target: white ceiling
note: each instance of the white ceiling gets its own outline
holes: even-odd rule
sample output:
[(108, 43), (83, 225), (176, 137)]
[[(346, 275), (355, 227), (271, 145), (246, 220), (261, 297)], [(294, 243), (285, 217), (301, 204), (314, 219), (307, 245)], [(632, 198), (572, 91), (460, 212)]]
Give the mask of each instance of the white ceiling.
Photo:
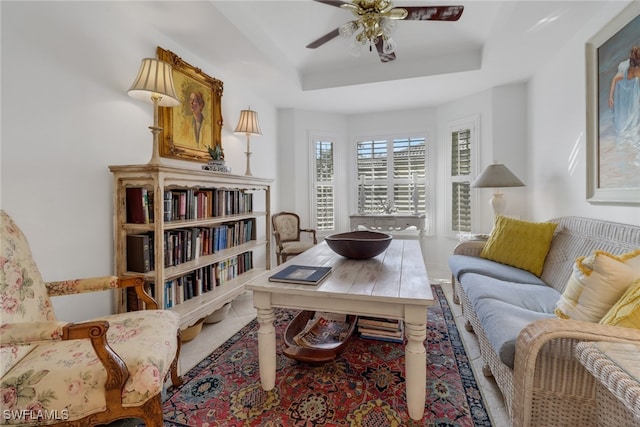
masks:
[[(503, 84), (525, 81), (549, 58), (554, 56), (572, 36), (611, 2), (603, 1), (465, 1), (395, 0), (394, 6), (451, 5), (458, 4), (466, 7), (458, 22), (418, 21), (399, 21), (393, 36), (397, 43), (396, 61), (381, 64), (376, 52), (363, 51), (358, 58), (350, 54), (349, 41), (338, 37), (314, 50), (304, 46), (353, 18), (349, 11), (310, 0), (253, 0), (231, 1), (211, 0), (209, 2), (139, 3), (140, 7), (155, 9), (158, 26), (200, 57), (208, 58), (228, 74), (239, 76), (254, 91), (278, 107), (342, 113), (357, 113), (437, 105)], [(176, 21), (175, 17), (184, 14), (187, 6), (191, 19)], [(225, 33), (224, 41), (215, 38)], [(171, 24), (161, 21), (171, 18)]]

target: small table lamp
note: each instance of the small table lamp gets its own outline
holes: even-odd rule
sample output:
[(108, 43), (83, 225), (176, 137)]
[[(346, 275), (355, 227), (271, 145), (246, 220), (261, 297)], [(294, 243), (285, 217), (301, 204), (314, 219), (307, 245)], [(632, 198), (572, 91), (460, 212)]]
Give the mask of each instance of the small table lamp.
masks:
[(245, 175), (250, 176), (252, 175), (250, 168), (250, 157), (252, 153), (250, 151), (250, 135), (262, 135), (258, 121), (257, 113), (250, 109), (245, 110), (241, 110), (240, 117), (234, 133), (239, 134), (246, 134), (247, 139), (246, 164), (246, 170)]
[(506, 202), (503, 196), (505, 196), (497, 189), (503, 187), (520, 187), (525, 185), (503, 164), (491, 164), (471, 183), (471, 187), (478, 188), (488, 188), (492, 187), (496, 189), (490, 201), (492, 207), (495, 215), (503, 214), (506, 206)]
[(148, 164), (152, 165), (156, 165), (160, 164), (158, 145), (158, 137), (162, 128), (158, 126), (158, 106), (174, 107), (180, 104), (175, 91), (172, 75), (172, 68), (170, 64), (153, 58), (144, 58), (142, 62), (139, 72), (134, 82), (128, 92), (131, 97), (154, 105), (154, 122), (153, 126), (149, 126), (153, 135), (153, 149), (152, 156)]

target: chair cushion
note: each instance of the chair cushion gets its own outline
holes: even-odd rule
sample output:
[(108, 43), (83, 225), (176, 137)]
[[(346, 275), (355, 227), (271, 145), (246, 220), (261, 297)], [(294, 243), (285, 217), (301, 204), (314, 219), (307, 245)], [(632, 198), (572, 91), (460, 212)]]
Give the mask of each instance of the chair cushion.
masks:
[(549, 286), (537, 284), (527, 284), (505, 281), (474, 273), (468, 273), (463, 276), (461, 284), (469, 300), (474, 307), (478, 301), (485, 298), (489, 298), (503, 301), (515, 306), (542, 313), (553, 314), (556, 303), (560, 296), (559, 292)]
[(465, 255), (451, 255), (448, 260), (449, 266), (454, 276), (460, 282), (461, 276), (466, 273), (478, 273), (490, 277), (511, 282), (540, 285), (546, 286), (546, 283), (532, 273), (519, 268), (507, 265), (494, 261), (483, 258)]
[(19, 228), (5, 211), (0, 211), (0, 284), (3, 288), (0, 298), (0, 315), (3, 323), (36, 321), (43, 320), (56, 320), (52, 305), (40, 273), (32, 256), (27, 239)]
[[(3, 394), (3, 409), (67, 409), (69, 420), (75, 420), (106, 409), (103, 388), (106, 380), (106, 373), (94, 351), (89, 340), (71, 340), (67, 341), (54, 341), (37, 345), (4, 375), (0, 384)], [(177, 332), (179, 325), (179, 315), (169, 310), (146, 310), (107, 316), (95, 320), (107, 320), (110, 324), (106, 339), (112, 348), (127, 364), (130, 376), (123, 390), (123, 407), (138, 406), (162, 391), (164, 382), (177, 350)]]
[(313, 243), (307, 242), (302, 242), (296, 241), (294, 242), (283, 242), (282, 244), (283, 248), (282, 253), (290, 254), (299, 254), (313, 247)]
[(525, 326), (536, 320), (548, 318), (555, 318), (555, 314), (544, 313), (526, 309), (497, 299), (489, 298), (483, 298), (476, 301), (474, 308), (475, 312), (492, 347), (503, 363), (513, 370), (514, 364), (515, 346), (518, 335)]
[(498, 215), (493, 229), (487, 242), (480, 253), (481, 257), (523, 269), (531, 272), (537, 276), (541, 276), (546, 256), (549, 251), (551, 243), (557, 224), (549, 222), (537, 223), (513, 219), (505, 216)]

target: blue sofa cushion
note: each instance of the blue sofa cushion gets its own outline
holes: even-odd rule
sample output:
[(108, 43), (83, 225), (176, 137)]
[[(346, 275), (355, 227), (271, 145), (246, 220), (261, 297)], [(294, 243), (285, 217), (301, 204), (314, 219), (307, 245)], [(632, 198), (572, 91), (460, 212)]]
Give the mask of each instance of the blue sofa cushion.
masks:
[(541, 285), (547, 284), (534, 274), (521, 269), (503, 264), (483, 258), (465, 255), (451, 255), (448, 259), (449, 266), (455, 278), (460, 282), (462, 275), (469, 273), (476, 273), (495, 278), (518, 283)]
[(464, 291), (475, 310), (477, 302), (485, 298), (496, 299), (524, 309), (547, 314), (553, 314), (557, 302), (562, 295), (553, 288), (546, 285), (518, 283), (501, 280), (475, 273), (467, 273), (462, 278), (461, 284)]
[(475, 312), (492, 347), (503, 363), (513, 370), (514, 364), (515, 346), (518, 335), (525, 326), (536, 320), (548, 318), (556, 318), (554, 314), (538, 312), (517, 306), (497, 299), (489, 298), (482, 298), (476, 301), (475, 308)]

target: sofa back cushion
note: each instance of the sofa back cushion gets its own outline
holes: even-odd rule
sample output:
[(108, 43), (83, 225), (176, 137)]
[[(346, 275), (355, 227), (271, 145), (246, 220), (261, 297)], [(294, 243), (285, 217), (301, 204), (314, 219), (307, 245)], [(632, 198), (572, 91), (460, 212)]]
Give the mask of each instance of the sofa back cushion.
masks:
[(618, 301), (633, 282), (640, 277), (640, 250), (636, 250), (620, 256), (613, 255), (603, 251), (595, 251), (591, 256), (578, 258), (573, 268), (573, 272), (565, 290), (561, 297), (557, 302), (556, 315), (561, 318), (568, 318), (590, 322), (599, 322), (611, 308)]
[(545, 259), (548, 253), (553, 234), (557, 224), (548, 222), (540, 223), (529, 222), (498, 215), (495, 221), (494, 227), (487, 242), (483, 248), (480, 256), (484, 258), (529, 271), (537, 276), (541, 275)]
[(554, 287), (558, 292), (563, 293), (573, 270), (573, 265), (578, 257), (588, 256), (598, 249), (616, 255), (627, 253), (640, 247), (640, 226), (610, 222), (601, 220), (587, 218), (567, 216), (550, 220), (558, 225), (545, 261), (543, 272), (541, 276), (542, 280), (550, 286)]
[(38, 321), (45, 320), (56, 320), (47, 290), (39, 271), (32, 257), (30, 248), (25, 236), (9, 215), (3, 209), (0, 213), (0, 318), (3, 323)]

